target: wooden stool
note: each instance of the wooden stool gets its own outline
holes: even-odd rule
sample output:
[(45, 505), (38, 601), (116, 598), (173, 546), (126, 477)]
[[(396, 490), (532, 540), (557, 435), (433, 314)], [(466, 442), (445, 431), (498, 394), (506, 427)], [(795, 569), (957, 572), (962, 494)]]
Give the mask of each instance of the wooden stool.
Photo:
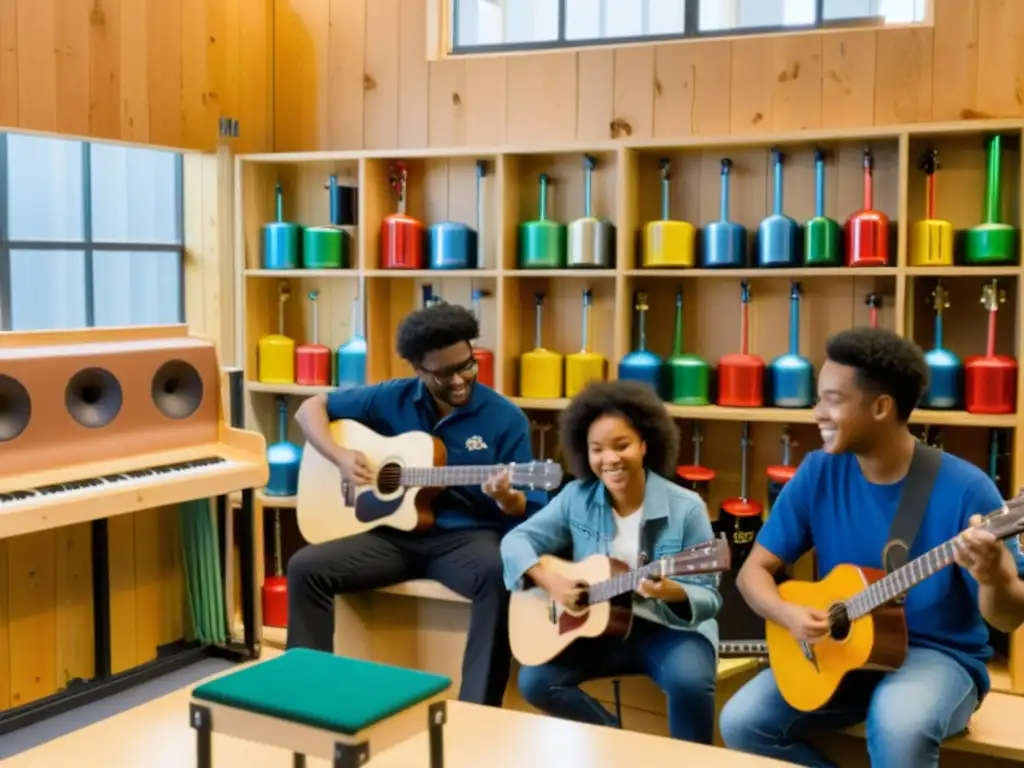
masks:
[(203, 684), (193, 689), (190, 705), (190, 723), (197, 733), (197, 768), (212, 768), (212, 736), (214, 732), (293, 751), (293, 768), (305, 768), (307, 754), (330, 760), (334, 768), (355, 768), (369, 763), (371, 738), (376, 754), (429, 728), (430, 768), (440, 768), (443, 764), (442, 729), (446, 719), (445, 702), (439, 696), (451, 686), (451, 679), (443, 676), (303, 649), (293, 649), (269, 661), (256, 663)]

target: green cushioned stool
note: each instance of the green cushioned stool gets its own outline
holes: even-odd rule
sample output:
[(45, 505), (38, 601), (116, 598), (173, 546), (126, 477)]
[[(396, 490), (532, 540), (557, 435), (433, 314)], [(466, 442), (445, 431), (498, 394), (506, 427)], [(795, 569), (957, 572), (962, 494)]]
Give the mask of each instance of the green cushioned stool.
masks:
[(332, 760), (334, 768), (354, 768), (369, 762), (371, 737), (380, 750), (429, 728), (431, 768), (443, 766), (442, 728), (445, 721), (445, 704), (438, 696), (452, 686), (449, 677), (303, 649), (292, 649), (275, 658), (217, 678), (194, 688), (190, 705), (190, 721), (197, 734), (197, 768), (212, 768), (211, 735), (215, 732), (293, 751), (295, 768), (304, 768), (307, 754)]

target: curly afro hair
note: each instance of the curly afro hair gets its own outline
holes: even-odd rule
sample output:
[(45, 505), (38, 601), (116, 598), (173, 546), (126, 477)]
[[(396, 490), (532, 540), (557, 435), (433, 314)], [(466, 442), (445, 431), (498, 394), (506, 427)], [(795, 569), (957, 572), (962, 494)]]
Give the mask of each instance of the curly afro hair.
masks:
[(831, 337), (826, 343), (826, 353), (829, 360), (856, 370), (856, 382), (861, 389), (874, 395), (888, 395), (894, 400), (898, 421), (905, 424), (928, 388), (929, 373), (923, 352), (915, 343), (887, 329), (861, 327), (843, 331)]
[(440, 303), (413, 312), (403, 319), (398, 327), (396, 348), (399, 355), (414, 366), (419, 366), (427, 354), (433, 351), (446, 348), (462, 342), (470, 343), (479, 336), (479, 324), (471, 311), (459, 305)]
[(622, 417), (635, 429), (647, 446), (644, 463), (646, 468), (668, 479), (674, 475), (679, 449), (679, 433), (663, 402), (649, 386), (637, 381), (593, 382), (573, 398), (561, 416), (560, 439), (572, 472), (578, 479), (597, 480), (589, 464), (588, 433), (591, 424), (602, 416), (613, 415)]

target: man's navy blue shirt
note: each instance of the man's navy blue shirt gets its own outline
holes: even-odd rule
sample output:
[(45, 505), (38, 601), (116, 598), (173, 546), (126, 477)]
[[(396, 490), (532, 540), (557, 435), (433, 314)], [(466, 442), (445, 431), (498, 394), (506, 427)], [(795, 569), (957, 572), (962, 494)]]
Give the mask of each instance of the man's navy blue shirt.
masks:
[[(441, 440), (447, 450), (447, 464), (453, 466), (527, 463), (533, 460), (529, 421), (520, 408), (492, 389), (478, 382), (473, 385), (470, 401), (441, 419), (431, 394), (418, 378), (402, 378), (364, 387), (334, 391), (328, 395), (326, 409), (329, 420), (352, 419), (386, 437), (393, 437), (411, 431), (426, 432)], [(439, 527), (450, 529), (481, 527), (506, 532), (524, 519), (505, 515), (478, 485), (446, 488), (434, 499), (433, 508)], [(547, 504), (547, 493), (543, 491), (526, 491), (528, 516)]]

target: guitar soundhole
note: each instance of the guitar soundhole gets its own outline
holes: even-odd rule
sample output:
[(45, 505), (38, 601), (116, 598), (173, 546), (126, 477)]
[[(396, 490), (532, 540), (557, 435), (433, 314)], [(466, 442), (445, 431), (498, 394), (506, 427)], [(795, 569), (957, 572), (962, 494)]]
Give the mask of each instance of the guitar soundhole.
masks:
[(830, 625), (830, 637), (835, 641), (839, 642), (843, 641), (848, 637), (851, 627), (851, 623), (845, 605), (841, 604), (835, 604), (829, 608), (828, 612)]
[(389, 463), (382, 466), (378, 473), (377, 482), (377, 486), (378, 490), (381, 495), (388, 495), (398, 490), (401, 486), (401, 465), (394, 463)]

